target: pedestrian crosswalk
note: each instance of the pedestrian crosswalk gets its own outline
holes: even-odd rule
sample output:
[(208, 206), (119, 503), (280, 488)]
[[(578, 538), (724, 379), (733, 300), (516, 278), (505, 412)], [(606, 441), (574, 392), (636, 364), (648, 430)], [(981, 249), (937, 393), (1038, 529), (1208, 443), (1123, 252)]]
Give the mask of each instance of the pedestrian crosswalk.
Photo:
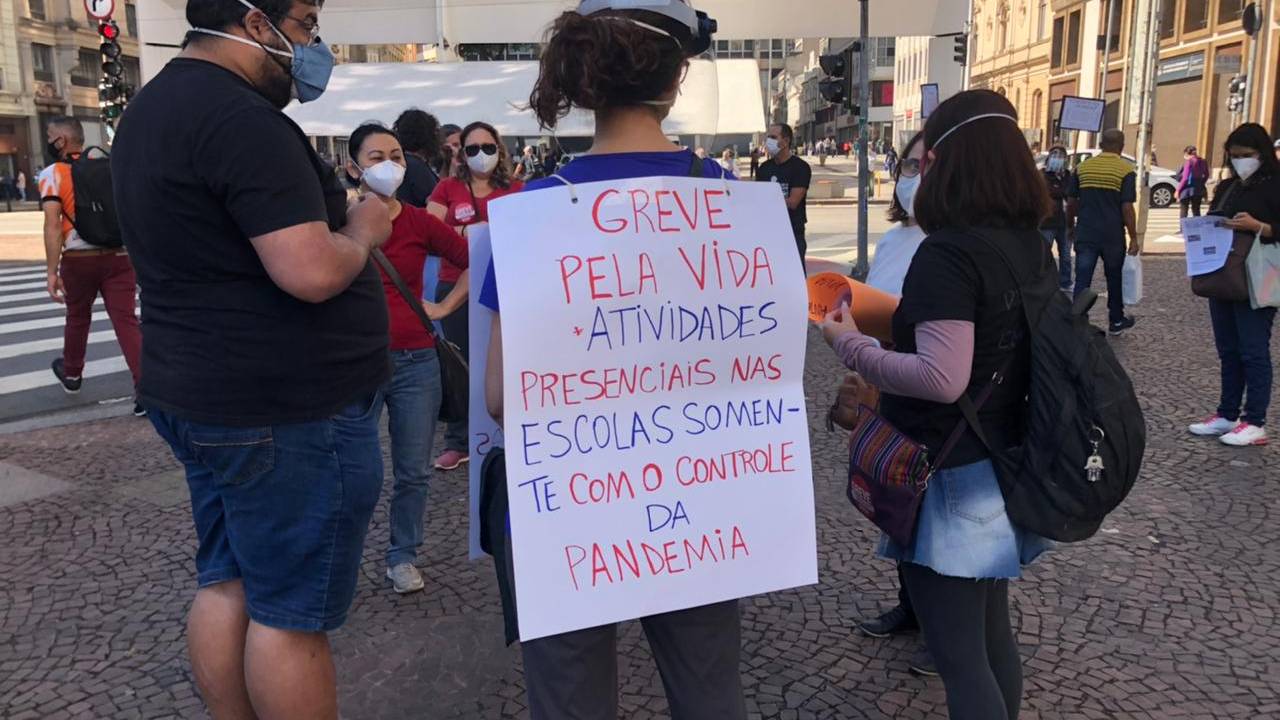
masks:
[(1150, 210), (1145, 237), (1150, 241), (1163, 244), (1182, 244), (1183, 240), (1180, 233), (1179, 207)]
[(52, 361), (62, 355), (65, 308), (51, 300), (46, 291), (45, 267), (43, 263), (0, 264), (0, 419), (7, 419), (80, 405), (122, 401), (131, 398), (133, 384), (100, 297), (95, 304), (89, 336), (82, 392), (77, 396), (65, 396), (50, 368)]

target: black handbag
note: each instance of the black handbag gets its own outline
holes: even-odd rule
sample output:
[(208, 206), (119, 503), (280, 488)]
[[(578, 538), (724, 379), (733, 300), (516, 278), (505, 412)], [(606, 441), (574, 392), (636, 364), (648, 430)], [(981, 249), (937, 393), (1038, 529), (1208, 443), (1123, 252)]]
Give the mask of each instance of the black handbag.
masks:
[[(1237, 230), (1233, 235), (1232, 246), (1223, 266), (1217, 271), (1192, 277), (1191, 284), (1193, 294), (1200, 297), (1235, 302), (1246, 302), (1250, 298), (1246, 262), (1254, 243), (1255, 235)], [(1236, 181), (1226, 190), (1222, 199), (1216, 202), (1210, 214), (1225, 213), (1227, 205), (1240, 183)]]
[(434, 343), (439, 360), (441, 374), (442, 400), (438, 419), (448, 423), (466, 422), (469, 412), (469, 393), (470, 381), (469, 364), (456, 345), (436, 334), (433, 323), (422, 306), (386, 256), (379, 249), (371, 251), (371, 257), (391, 280), (403, 298), (419, 318)]

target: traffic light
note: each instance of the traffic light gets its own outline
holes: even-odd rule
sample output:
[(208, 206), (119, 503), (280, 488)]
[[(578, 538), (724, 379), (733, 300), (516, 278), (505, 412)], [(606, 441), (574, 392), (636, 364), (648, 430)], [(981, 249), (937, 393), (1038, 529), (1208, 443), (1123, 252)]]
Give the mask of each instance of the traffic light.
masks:
[(1243, 112), (1245, 107), (1248, 91), (1248, 83), (1246, 75), (1241, 74), (1233, 77), (1229, 84), (1228, 89), (1227, 109), (1231, 112), (1236, 113)]
[(100, 47), (102, 78), (99, 84), (99, 96), (100, 114), (103, 121), (109, 128), (113, 128), (114, 124), (122, 114), (131, 90), (125, 83), (123, 75), (125, 70), (122, 54), (122, 49), (119, 43), (120, 29), (114, 19), (99, 22), (98, 33), (101, 39)]
[(954, 36), (954, 59), (959, 65), (964, 66), (967, 64), (968, 52), (968, 39), (967, 34), (961, 34)]
[(848, 70), (848, 64), (843, 54), (821, 56), (819, 60), (821, 69), (828, 76), (819, 82), (819, 92), (823, 99), (832, 104), (842, 105), (849, 101), (851, 94), (849, 86), (850, 76)]

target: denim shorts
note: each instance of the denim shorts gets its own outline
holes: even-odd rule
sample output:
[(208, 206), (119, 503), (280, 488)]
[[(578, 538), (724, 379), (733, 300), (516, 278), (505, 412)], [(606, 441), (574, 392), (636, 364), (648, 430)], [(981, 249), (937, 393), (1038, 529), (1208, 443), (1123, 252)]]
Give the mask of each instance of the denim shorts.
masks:
[(919, 512), (914, 539), (909, 547), (902, 547), (885, 536), (881, 539), (879, 553), (882, 557), (925, 566), (944, 576), (978, 579), (1010, 579), (1020, 577), (1022, 566), (1029, 564), (1054, 544), (1047, 539), (1019, 528), (1011, 522), (1006, 512), (1003, 496), (991, 461), (982, 462), (937, 471), (925, 493)]
[(193, 423), (156, 409), (149, 413), (150, 420), (185, 467), (198, 541), (196, 565), (199, 588), (238, 579), (242, 580), (249, 617), (257, 623), (277, 629), (308, 632), (330, 631), (342, 626), (353, 598), (367, 529), (382, 487), (383, 467), (376, 414), (377, 392), (368, 394), (330, 418), (320, 421), (253, 428), (235, 428)]

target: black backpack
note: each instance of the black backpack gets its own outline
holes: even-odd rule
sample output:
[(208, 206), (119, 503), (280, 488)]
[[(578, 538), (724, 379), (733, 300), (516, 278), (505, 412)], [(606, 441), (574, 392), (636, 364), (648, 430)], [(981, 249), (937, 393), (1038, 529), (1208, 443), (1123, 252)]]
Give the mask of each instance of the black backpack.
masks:
[[(1125, 499), (1138, 477), (1145, 450), (1146, 430), (1144, 417), (1131, 381), (1111, 349), (1103, 331), (1089, 324), (1088, 313), (1097, 298), (1096, 292), (1083, 295), (1073, 304), (1059, 291), (1057, 271), (1046, 253), (1034, 278), (1022, 276), (999, 244), (980, 238), (996, 252), (1016, 279), (1031, 339), (1031, 364), (1024, 433), (1019, 446), (991, 451), (1010, 520), (1020, 527), (1059, 542), (1077, 542), (1095, 535), (1105, 517)], [(971, 427), (980, 427), (972, 403), (960, 402)], [(985, 433), (976, 432), (986, 445)]]
[[(92, 245), (103, 248), (117, 248), (124, 247), (115, 204), (110, 157), (105, 150), (97, 146), (88, 148), (76, 159), (70, 161), (75, 204), (75, 217), (68, 217), (80, 238)], [(89, 157), (93, 149), (101, 153), (101, 157)]]

